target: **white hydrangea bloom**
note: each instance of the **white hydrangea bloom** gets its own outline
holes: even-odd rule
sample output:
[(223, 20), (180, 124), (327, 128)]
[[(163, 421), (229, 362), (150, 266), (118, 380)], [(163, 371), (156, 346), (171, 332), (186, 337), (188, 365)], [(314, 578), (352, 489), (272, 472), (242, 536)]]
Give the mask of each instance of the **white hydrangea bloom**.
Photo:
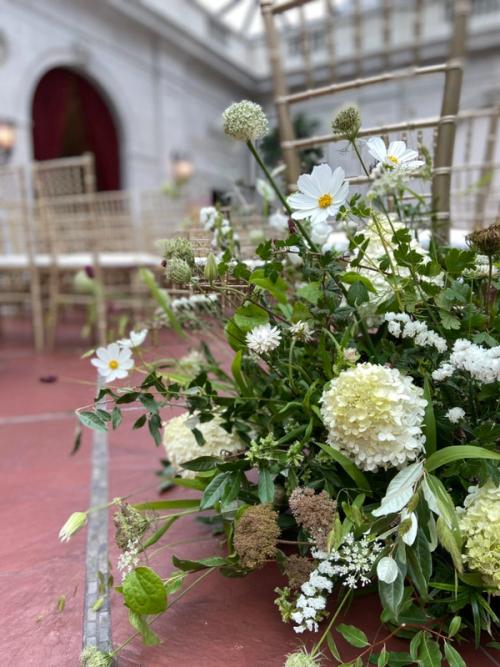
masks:
[(281, 341), (281, 334), (279, 328), (268, 323), (255, 327), (249, 332), (246, 335), (246, 342), (249, 349), (258, 354), (266, 354), (272, 351), (278, 347)]
[(464, 371), (470, 374), (472, 378), (481, 384), (488, 384), (500, 381), (500, 346), (489, 348), (474, 344), (465, 339), (459, 339), (455, 341), (452, 352), (448, 361), (443, 363), (432, 374), (433, 379), (437, 381), (441, 381), (448, 378), (456, 371)]
[[(171, 419), (163, 424), (163, 441), (168, 459), (176, 469), (180, 472), (182, 477), (189, 478), (195, 477), (196, 472), (180, 469), (181, 464), (202, 456), (218, 456), (226, 452), (234, 453), (244, 449), (244, 444), (235, 434), (229, 433), (221, 426), (223, 420), (217, 416), (209, 422), (198, 422), (196, 414), (186, 413)], [(192, 426), (198, 429), (203, 435), (205, 442), (203, 446), (199, 446), (191, 430)]]
[(396, 369), (369, 363), (364, 363), (343, 372), (328, 384), (321, 398), (322, 406), (321, 410), (323, 421), (329, 430), (328, 441), (332, 446), (352, 459), (361, 469), (371, 471), (394, 466), (398, 467), (417, 458), (419, 452), (423, 450), (425, 439), (421, 428), (427, 402), (423, 397), (423, 390), (415, 385), (411, 377), (404, 376)]
[(454, 424), (458, 423), (465, 416), (465, 412), (462, 408), (458, 407), (454, 407), (450, 409), (449, 409), (445, 415), (450, 422)]

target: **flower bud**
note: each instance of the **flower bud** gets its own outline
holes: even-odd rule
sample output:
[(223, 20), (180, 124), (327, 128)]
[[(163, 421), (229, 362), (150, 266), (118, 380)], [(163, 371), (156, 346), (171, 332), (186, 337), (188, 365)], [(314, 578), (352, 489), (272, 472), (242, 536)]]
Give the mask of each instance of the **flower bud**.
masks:
[(193, 245), (189, 239), (179, 237), (175, 238), (158, 241), (158, 244), (165, 259), (168, 260), (175, 258), (181, 259), (188, 263), (192, 267), (195, 261)]
[(284, 667), (319, 667), (319, 662), (320, 656), (314, 656), (308, 653), (304, 650), (303, 650), (288, 655), (286, 662)]
[(269, 124), (266, 116), (261, 106), (248, 100), (244, 100), (240, 102), (231, 104), (223, 113), (223, 122), (224, 132), (228, 135), (240, 141), (253, 141), (261, 138), (269, 132)]
[(94, 280), (90, 277), (85, 270), (79, 270), (75, 275), (73, 281), (74, 289), (78, 292), (82, 294), (91, 294), (94, 292), (96, 284)]
[(361, 119), (359, 109), (354, 105), (347, 105), (340, 109), (335, 116), (332, 122), (332, 129), (333, 133), (352, 142), (357, 137), (361, 124)]
[(59, 533), (59, 539), (63, 542), (69, 541), (72, 536), (77, 532), (86, 524), (88, 512), (74, 512), (68, 519), (61, 529)]
[(485, 229), (474, 231), (465, 238), (470, 245), (476, 246), (481, 253), (485, 255), (492, 256), (498, 254), (500, 251), (500, 221), (498, 221)]
[(218, 277), (218, 271), (217, 262), (213, 253), (211, 251), (208, 255), (204, 269), (204, 277), (211, 285)]
[(112, 655), (103, 652), (94, 646), (87, 646), (82, 652), (80, 656), (80, 663), (82, 667), (111, 667), (113, 660)]
[(182, 284), (186, 284), (190, 282), (192, 277), (191, 269), (189, 265), (185, 260), (175, 257), (168, 261), (164, 276), (171, 282)]

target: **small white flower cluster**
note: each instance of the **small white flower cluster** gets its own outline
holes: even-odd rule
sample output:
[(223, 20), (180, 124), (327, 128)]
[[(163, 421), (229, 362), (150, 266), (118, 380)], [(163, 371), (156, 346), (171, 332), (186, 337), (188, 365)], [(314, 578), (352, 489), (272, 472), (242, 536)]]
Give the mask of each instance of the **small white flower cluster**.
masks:
[(443, 353), (447, 350), (447, 345), (446, 340), (433, 331), (428, 328), (425, 322), (412, 320), (408, 314), (402, 313), (389, 312), (385, 314), (385, 321), (388, 322), (388, 330), (394, 337), (413, 338), (416, 344), (423, 347), (434, 347), (438, 352)]
[(259, 104), (246, 100), (239, 101), (241, 102), (231, 104), (223, 113), (223, 125), (225, 133), (235, 139), (246, 142), (250, 141), (254, 141), (263, 137), (269, 132), (269, 124), (266, 116), (262, 108)]
[(458, 407), (453, 407), (448, 410), (445, 416), (451, 423), (455, 424), (459, 422), (465, 416), (465, 412), (462, 408)]
[(199, 219), (200, 225), (207, 231), (211, 231), (213, 235), (211, 243), (212, 248), (224, 250), (238, 237), (234, 233), (233, 229), (229, 220), (222, 215), (215, 207), (204, 207), (200, 209)]
[(301, 320), (290, 326), (290, 332), (293, 338), (299, 341), (306, 342), (310, 342), (313, 338), (314, 331), (310, 324), (306, 321)]
[(207, 294), (194, 294), (187, 297), (182, 297), (172, 300), (170, 305), (174, 312), (187, 311), (193, 311), (209, 309), (218, 303), (219, 296), (215, 293), (209, 293)]
[(216, 208), (212, 206), (207, 207), (203, 207), (200, 209), (199, 218), (200, 225), (204, 228), (205, 231), (210, 231), (214, 229), (215, 224), (217, 217), (219, 214)]
[(139, 562), (139, 545), (140, 541), (138, 538), (130, 540), (127, 545), (126, 550), (120, 554), (117, 564), (117, 569), (122, 573), (122, 580), (135, 568), (136, 568)]
[(249, 332), (246, 335), (246, 342), (249, 349), (250, 350), (258, 354), (266, 354), (272, 351), (278, 347), (281, 341), (281, 333), (278, 327), (267, 323), (255, 327)]
[(448, 361), (440, 365), (432, 374), (434, 381), (442, 381), (452, 376), (455, 371), (465, 371), (469, 373), (472, 378), (482, 384), (488, 384), (500, 381), (500, 346), (489, 348), (474, 344), (465, 339), (459, 339), (455, 341), (452, 352)]
[(297, 624), (294, 628), (295, 633), (301, 633), (307, 630), (317, 632), (318, 628), (318, 621), (326, 607), (327, 595), (333, 591), (333, 577), (339, 577), (343, 585), (352, 589), (365, 586), (370, 583), (370, 575), (383, 547), (382, 543), (377, 541), (370, 541), (368, 534), (363, 535), (360, 540), (356, 540), (353, 534), (349, 533), (345, 537), (343, 542), (338, 549), (331, 552), (312, 549), (310, 554), (320, 562), (315, 570), (310, 574), (308, 581), (301, 586), (301, 593), (296, 602), (296, 611), (292, 613), (291, 618)]

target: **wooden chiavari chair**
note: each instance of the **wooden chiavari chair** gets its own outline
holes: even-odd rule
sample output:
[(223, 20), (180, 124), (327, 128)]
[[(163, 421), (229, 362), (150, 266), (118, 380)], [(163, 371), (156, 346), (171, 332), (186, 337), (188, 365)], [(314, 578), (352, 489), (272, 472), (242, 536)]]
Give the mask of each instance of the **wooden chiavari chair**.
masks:
[[(260, 0), (273, 79), (279, 129), (289, 188), (293, 190), (300, 172), (298, 150), (341, 140), (336, 135), (330, 134), (299, 140), (294, 137), (291, 108), (295, 105), (327, 96), (334, 97), (347, 91), (358, 90), (385, 83), (396, 83), (432, 75), (443, 75), (444, 83), (439, 116), (361, 129), (360, 137), (402, 132), (420, 132), (429, 128), (436, 128), (432, 180), (432, 226), (434, 235), (448, 239), (450, 224), (450, 195), (451, 173), (456, 124), (462, 81), (468, 18), (470, 4), (468, 0), (456, 0), (452, 5), (454, 9), (452, 31), (447, 58), (442, 63), (422, 65), (422, 36), (426, 7), (434, 5), (423, 0), (416, 0), (412, 3), (414, 11), (412, 37), (407, 35), (405, 44), (394, 44), (394, 4), (392, 0), (383, 0), (379, 24), (380, 30), (379, 47), (375, 50), (364, 49), (364, 16), (360, 0), (353, 0), (351, 17), (352, 27), (352, 45), (340, 44), (336, 28), (337, 18), (333, 13), (330, 0), (324, 1), (323, 32), (329, 55), (330, 81), (327, 85), (316, 85), (315, 78), (316, 66), (304, 14), (307, 5), (318, 0)], [(293, 11), (299, 11), (299, 21), (296, 29), (301, 47), (304, 88), (290, 91), (281, 51), (281, 40), (276, 21)], [(366, 75), (362, 65), (366, 62), (381, 61), (381, 73)], [(398, 57), (398, 65), (393, 66), (392, 45)]]
[(21, 167), (0, 167), (0, 304), (31, 306), (33, 328), (35, 347), (36, 351), (42, 351), (44, 344), (44, 332), (39, 271), (35, 257), (33, 231), (31, 223), (25, 170)]

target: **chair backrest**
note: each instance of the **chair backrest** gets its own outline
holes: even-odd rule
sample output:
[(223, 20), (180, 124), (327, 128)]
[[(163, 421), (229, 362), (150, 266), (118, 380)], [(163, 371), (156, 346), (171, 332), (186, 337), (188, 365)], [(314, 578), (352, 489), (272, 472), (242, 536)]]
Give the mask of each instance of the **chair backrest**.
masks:
[(493, 224), (500, 214), (500, 106), (481, 110), (461, 112), (458, 118), (454, 162), (452, 168), (451, 199), (451, 213), (455, 225), (467, 228), (480, 228)]
[[(260, 0), (272, 73), (280, 136), (289, 187), (293, 191), (300, 172), (299, 150), (340, 140), (333, 133), (301, 140), (294, 136), (291, 108), (299, 103), (304, 110), (304, 102), (328, 96), (333, 97), (347, 91), (364, 89), (380, 84), (402, 82), (409, 79), (441, 74), (444, 78), (439, 116), (362, 129), (360, 136), (386, 135), (401, 132), (421, 132), (430, 128), (436, 128), (432, 185), (433, 228), (435, 232), (447, 237), (450, 221), (450, 188), (456, 118), (458, 114), (466, 44), (467, 20), (470, 9), (469, 0), (456, 0), (453, 4), (452, 34), (447, 55), (442, 62), (422, 65), (422, 36), (426, 9), (433, 12), (437, 3), (426, 0), (397, 4), (390, 0), (383, 0), (378, 22), (378, 36), (371, 32), (364, 37), (364, 14), (360, 0), (352, 0), (350, 17), (340, 19), (334, 15), (330, 0), (323, 1), (322, 33), (328, 46), (331, 84), (315, 86), (314, 73), (321, 69), (314, 57), (311, 47), (311, 34), (305, 17), (306, 5), (318, 6), (317, 0), (286, 0), (279, 2)], [(298, 87), (291, 93), (281, 51), (281, 40), (276, 19), (285, 17), (292, 12), (300, 12), (293, 28), (302, 55), (303, 67), (302, 88)], [(352, 25), (352, 42), (349, 49), (344, 41), (338, 40), (338, 30), (349, 19)], [(363, 69), (364, 62), (378, 63), (379, 73), (365, 75)], [(413, 8), (413, 21), (406, 19), (403, 23), (397, 13)]]
[(182, 228), (183, 219), (186, 214), (184, 199), (176, 199), (168, 196), (160, 190), (140, 192), (140, 224), (143, 249), (150, 252), (154, 252), (156, 248), (156, 241), (173, 236), (178, 235)]
[(0, 167), (0, 254), (23, 254), (32, 259), (33, 243), (29, 221), (29, 205), (25, 171), (23, 167)]

